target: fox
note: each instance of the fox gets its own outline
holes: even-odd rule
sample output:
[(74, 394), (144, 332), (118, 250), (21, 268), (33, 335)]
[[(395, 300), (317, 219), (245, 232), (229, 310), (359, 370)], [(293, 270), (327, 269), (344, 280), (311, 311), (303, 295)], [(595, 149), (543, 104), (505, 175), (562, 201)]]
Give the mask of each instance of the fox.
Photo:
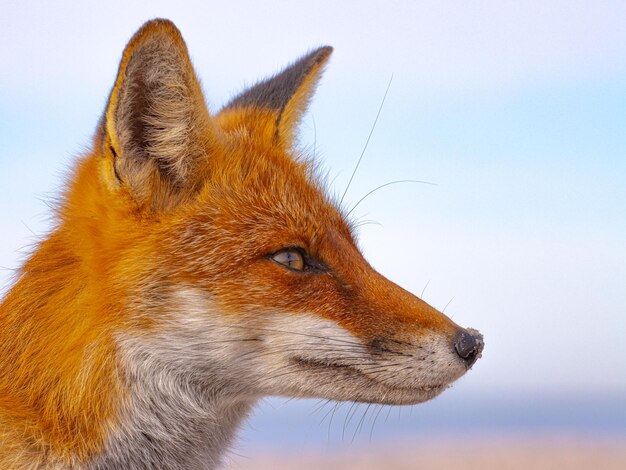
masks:
[(54, 212), (55, 224), (21, 268), (0, 306), (0, 469), (220, 469), (240, 427), (261, 397), (277, 396), (396, 405), (415, 405), (436, 397), (473, 366), (485, 345), (478, 330), (460, 327), (441, 312), (379, 274), (365, 259), (357, 244), (354, 224), (326, 187), (314, 161), (298, 146), (298, 127), (333, 50), (329, 45), (312, 50), (280, 72), (247, 88), (215, 113), (210, 112), (181, 33), (171, 21), (157, 18), (142, 25), (124, 49), (115, 81), (88, 151), (79, 158)]

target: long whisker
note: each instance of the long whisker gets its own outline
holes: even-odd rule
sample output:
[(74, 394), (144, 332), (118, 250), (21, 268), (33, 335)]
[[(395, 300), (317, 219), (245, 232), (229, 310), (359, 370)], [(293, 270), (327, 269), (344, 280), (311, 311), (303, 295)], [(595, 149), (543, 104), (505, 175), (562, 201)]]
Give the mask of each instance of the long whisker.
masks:
[(249, 330), (265, 331), (269, 332), (291, 334), (304, 336), (319, 339), (323, 339), (342, 343), (361, 346), (362, 348), (363, 344), (356, 341), (351, 341), (327, 336), (323, 336), (306, 333), (284, 330), (275, 329), (260, 327), (256, 327), (233, 325), (227, 325), (227, 327), (234, 328)]
[(333, 400), (327, 399), (322, 399), (317, 401), (317, 403), (313, 406), (309, 412), (309, 415), (312, 415), (324, 409), (326, 405), (328, 405)]
[(397, 180), (386, 183), (379, 186), (371, 190), (366, 194), (345, 214), (347, 218), (358, 206), (362, 202), (369, 196), (375, 192), (387, 186), (393, 185), (401, 183), (414, 183), (425, 184), (435, 186), (438, 184), (426, 181), (409, 179), (403, 180)]
[(344, 422), (342, 434), (342, 440), (346, 439), (345, 438), (345, 433), (346, 429), (349, 425), (350, 421), (352, 417), (356, 411), (358, 404), (357, 402), (353, 402), (344, 420)]
[(376, 116), (369, 134), (367, 138), (366, 142), (355, 167), (353, 171), (346, 187), (341, 197), (339, 205), (341, 206), (356, 173), (359, 167), (369, 143), (385, 102), (386, 98), (392, 82), (393, 78), (393, 74), (392, 74), (387, 85), (384, 95), (382, 99)]
[(368, 412), (372, 404), (368, 403), (366, 408), (358, 424), (355, 429), (355, 431), (353, 435), (352, 441), (353, 443), (356, 438), (356, 436), (360, 433), (360, 429), (361, 430)]
[(379, 222), (372, 220), (361, 220), (353, 224), (353, 227), (357, 228), (368, 225), (377, 225), (381, 227), (383, 227), (383, 225)]
[(332, 423), (334, 416), (336, 412), (345, 402), (338, 402), (334, 408), (329, 421), (328, 434), (327, 439), (328, 437), (328, 442), (330, 442), (330, 435)]
[(374, 417), (372, 424), (371, 430), (370, 431), (369, 438), (370, 442), (371, 442), (375, 425), (378, 418), (381, 412), (384, 407), (384, 405), (380, 405), (380, 406)]
[[(292, 335), (297, 335), (317, 339), (321, 339), (340, 344), (345, 344), (355, 347), (354, 352), (365, 352), (366, 346), (362, 343), (358, 341), (353, 341), (337, 338), (330, 336), (317, 335), (309, 333), (305, 333), (294, 331), (260, 327), (256, 327), (233, 325), (228, 325), (227, 327), (242, 329), (249, 331), (256, 331), (287, 334)], [(407, 354), (400, 351), (395, 351), (386, 347), (383, 352), (386, 354), (390, 354), (400, 356), (411, 356)], [(412, 346), (409, 342), (391, 339), (387, 341), (403, 346)], [(369, 351), (368, 353), (372, 355), (379, 354), (375, 352)], [(259, 338), (248, 338), (251, 341)], [(225, 343), (232, 340), (224, 340)]]
[(446, 308), (447, 308), (454, 299), (454, 298), (453, 296), (450, 300), (445, 306), (442, 311), (442, 313), (445, 313)]

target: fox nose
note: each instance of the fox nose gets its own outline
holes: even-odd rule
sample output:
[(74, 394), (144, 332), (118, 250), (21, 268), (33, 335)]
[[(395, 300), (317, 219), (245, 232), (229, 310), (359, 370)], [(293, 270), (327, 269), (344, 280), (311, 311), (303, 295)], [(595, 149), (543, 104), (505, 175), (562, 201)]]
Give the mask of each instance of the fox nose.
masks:
[(484, 347), (483, 337), (477, 330), (469, 329), (461, 332), (457, 337), (455, 344), (455, 349), (458, 355), (463, 359), (464, 359), (468, 368), (472, 366), (480, 356)]

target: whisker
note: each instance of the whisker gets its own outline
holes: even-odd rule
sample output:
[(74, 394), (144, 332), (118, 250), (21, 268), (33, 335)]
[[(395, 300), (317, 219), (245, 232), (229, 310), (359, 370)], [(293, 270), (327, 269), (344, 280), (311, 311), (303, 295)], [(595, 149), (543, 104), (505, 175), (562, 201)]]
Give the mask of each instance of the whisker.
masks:
[(354, 229), (355, 228), (359, 228), (368, 225), (377, 225), (381, 227), (384, 225), (379, 222), (372, 220), (362, 220), (364, 221), (359, 221), (353, 224)]
[(355, 402), (353, 402), (344, 420), (344, 423), (342, 435), (342, 440), (345, 440), (345, 433), (346, 429), (350, 422), (352, 417), (356, 411), (356, 408), (357, 410), (359, 404)]
[[(261, 357), (266, 355), (279, 354), (286, 352), (299, 352), (303, 351), (302, 347), (297, 347), (285, 348), (278, 346), (274, 349), (268, 349), (264, 351), (257, 351), (255, 350), (246, 352), (240, 355), (239, 358), (245, 358), (249, 356), (257, 356)], [(357, 354), (363, 351), (347, 349), (315, 348), (307, 348), (306, 351), (320, 352), (325, 353), (352, 353)], [(337, 359), (350, 359), (354, 358), (362, 360), (364, 356), (341, 356)]]
[(387, 85), (384, 95), (382, 99), (376, 116), (365, 144), (355, 167), (353, 171), (346, 187), (341, 197), (339, 205), (341, 206), (356, 173), (359, 167), (369, 143), (384, 105), (385, 101), (393, 79), (393, 74), (392, 74)]
[(371, 403), (368, 403), (366, 408), (358, 424), (355, 429), (355, 431), (353, 435), (352, 441), (353, 443), (362, 428), (364, 421), (371, 406)]
[[(357, 341), (351, 341), (330, 336), (325, 336), (293, 331), (283, 330), (261, 327), (254, 327), (233, 325), (228, 325), (228, 327), (265, 332), (281, 333), (285, 334), (296, 335), (336, 342), (337, 343), (346, 344), (357, 347), (357, 351), (365, 351), (366, 346), (362, 343)], [(388, 349), (384, 349), (383, 353), (404, 356), (409, 356), (406, 354), (401, 352)], [(393, 339), (389, 339), (388, 342), (397, 343), (395, 344), (411, 346), (411, 343)], [(237, 339), (233, 340), (223, 340), (224, 342), (233, 341), (240, 341), (243, 339)], [(378, 354), (374, 351), (369, 351), (368, 354), (373, 355)], [(252, 340), (251, 338), (247, 340)]]
[(325, 406), (331, 402), (331, 400), (329, 399), (322, 399), (317, 401), (315, 405), (313, 406), (309, 412), (309, 415), (312, 415), (322, 410)]
[(390, 412), (391, 414), (392, 407), (390, 406), (389, 405), (388, 410), (385, 420), (385, 424), (386, 424), (389, 418)]
[(371, 442), (375, 425), (378, 418), (380, 414), (384, 407), (385, 406), (381, 404), (379, 407), (378, 412), (376, 412), (376, 413), (373, 420), (372, 425), (369, 436), (369, 441)]
[[(320, 421), (319, 424), (320, 426), (330, 414), (331, 413), (333, 408), (331, 407), (324, 415)], [(327, 404), (333, 402), (330, 399), (325, 401), (324, 406)], [(320, 409), (316, 411), (322, 411), (322, 408), (320, 408)]]
[(270, 332), (291, 334), (304, 336), (319, 339), (324, 339), (354, 345), (363, 346), (363, 344), (359, 342), (330, 337), (311, 334), (299, 332), (275, 329), (268, 328), (262, 327), (255, 327), (235, 325), (227, 325), (227, 327), (234, 328), (244, 329), (249, 330), (265, 331)]
[(454, 299), (454, 298), (453, 296), (450, 300), (445, 306), (442, 311), (442, 313), (445, 313), (446, 308), (447, 308)]
[(357, 202), (346, 214), (346, 217), (349, 217), (352, 212), (368, 197), (372, 194), (381, 189), (388, 186), (403, 183), (414, 183), (425, 184), (435, 186), (438, 184), (427, 181), (408, 179), (402, 180), (397, 180), (386, 183), (379, 186), (371, 190), (367, 193), (360, 199)]
[(327, 434), (327, 438), (328, 442), (330, 442), (330, 438), (332, 423), (335, 414), (338, 409), (342, 406), (344, 402), (337, 402), (333, 408), (330, 417)]

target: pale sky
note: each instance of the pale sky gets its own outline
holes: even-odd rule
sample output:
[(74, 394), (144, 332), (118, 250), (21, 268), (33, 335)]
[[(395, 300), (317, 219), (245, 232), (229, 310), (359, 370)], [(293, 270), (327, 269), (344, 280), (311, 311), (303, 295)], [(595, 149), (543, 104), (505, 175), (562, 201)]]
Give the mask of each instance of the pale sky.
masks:
[[(336, 49), (302, 129), (302, 143), (315, 152), (328, 171), (334, 192), (342, 193), (366, 139), (390, 76), (394, 79), (376, 129), (346, 200), (352, 204), (374, 187), (398, 179), (428, 180), (438, 186), (398, 185), (385, 188), (361, 203), (354, 214), (382, 225), (364, 225), (359, 240), (368, 259), (386, 276), (419, 295), (438, 308), (444, 307), (457, 323), (481, 329), (487, 341), (483, 359), (450, 393), (531, 391), (626, 392), (626, 3), (553, 1), (422, 2), (362, 1), (187, 2), (179, 6), (168, 2), (23, 2), (3, 0), (0, 25), (0, 267), (17, 268), (21, 249), (48, 228), (45, 198), (57, 194), (71, 161), (88, 147), (126, 42), (145, 20), (159, 16), (172, 19), (183, 32), (211, 107), (215, 110), (244, 85), (276, 71), (312, 47), (328, 43)], [(7, 285), (10, 271), (0, 271), (1, 286)]]

